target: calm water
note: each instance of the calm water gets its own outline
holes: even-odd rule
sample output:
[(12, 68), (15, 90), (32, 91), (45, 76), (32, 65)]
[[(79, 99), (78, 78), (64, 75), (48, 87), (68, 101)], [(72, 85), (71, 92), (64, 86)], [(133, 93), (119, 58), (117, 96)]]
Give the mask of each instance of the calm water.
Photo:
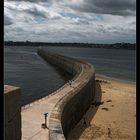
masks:
[[(23, 47), (7, 47), (6, 45), (5, 50), (4, 73), (4, 83), (12, 85), (21, 87), (22, 89), (22, 104), (26, 104), (36, 99), (44, 96), (49, 94), (54, 90), (58, 88), (66, 82), (70, 78), (72, 78), (70, 76), (66, 78), (63, 74), (63, 76), (54, 68), (48, 64), (43, 60), (36, 54), (37, 47), (27, 47), (29, 46)], [(121, 50), (109, 49), (89, 48), (57, 47), (41, 47), (43, 48), (48, 51), (49, 51), (62, 54), (68, 56), (88, 61), (94, 65), (96, 69), (96, 73), (101, 74), (115, 78), (123, 80), (131, 81), (135, 81), (135, 51), (131, 50)]]
[(135, 51), (133, 50), (125, 50), (109, 49), (91, 48), (75, 48), (57, 47), (44, 47), (44, 49), (53, 52), (60, 53), (60, 54), (68, 56), (73, 57), (80, 59), (85, 60), (91, 63), (95, 66), (96, 70), (96, 73), (101, 74), (118, 79), (129, 81), (135, 81)]
[(61, 86), (65, 83), (66, 83), (69, 78), (70, 77), (67, 78), (59, 74), (59, 72), (54, 68), (48, 64), (36, 54), (36, 47), (5, 47), (4, 74), (4, 83), (12, 85), (21, 87), (22, 91), (22, 105), (26, 104), (36, 99), (40, 98), (49, 94), (53, 91)]

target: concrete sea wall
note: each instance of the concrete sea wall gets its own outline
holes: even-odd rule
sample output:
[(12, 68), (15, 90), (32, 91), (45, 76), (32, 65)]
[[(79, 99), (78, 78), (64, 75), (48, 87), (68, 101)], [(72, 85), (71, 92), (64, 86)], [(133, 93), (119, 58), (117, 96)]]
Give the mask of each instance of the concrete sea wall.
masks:
[(67, 139), (67, 136), (69, 133), (82, 118), (90, 106), (94, 98), (95, 92), (95, 71), (94, 66), (86, 62), (75, 59), (57, 54), (49, 53), (41, 49), (38, 49), (38, 54), (46, 61), (70, 73), (74, 76), (72, 80), (73, 80), (72, 85), (68, 87), (65, 87), (62, 92), (63, 92), (64, 96), (57, 101), (57, 102), (51, 111), (48, 118), (49, 128), (49, 139), (52, 140), (58, 140)]
[(21, 102), (20, 104), (21, 99), (20, 88), (12, 86), (6, 85), (4, 87), (4, 139), (7, 140), (21, 140)]

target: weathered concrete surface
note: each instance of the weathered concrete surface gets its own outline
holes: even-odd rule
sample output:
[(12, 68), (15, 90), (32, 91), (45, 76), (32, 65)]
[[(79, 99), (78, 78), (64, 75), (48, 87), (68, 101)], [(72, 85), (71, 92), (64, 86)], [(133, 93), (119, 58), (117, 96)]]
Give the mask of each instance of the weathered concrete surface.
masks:
[(5, 140), (21, 140), (21, 105), (20, 103), (21, 99), (20, 88), (12, 86), (6, 85), (4, 85), (4, 118), (5, 116), (4, 121), (4, 134)]
[[(94, 97), (94, 93), (95, 85), (94, 87), (95, 77), (95, 72), (93, 66), (85, 62), (70, 58), (59, 55), (54, 54), (50, 54), (39, 49), (38, 54), (42, 57), (48, 62), (49, 62), (54, 65), (62, 68), (70, 73), (74, 75), (72, 86), (71, 86), (67, 83), (61, 88), (56, 91), (49, 96), (42, 99), (34, 102), (22, 108), (22, 139), (39, 140), (37, 139), (44, 140), (48, 139), (53, 140), (61, 140), (66, 138), (69, 131), (75, 126), (85, 113), (86, 111), (89, 107)], [(49, 113), (47, 121), (48, 127), (50, 129), (45, 129), (41, 128), (41, 124), (45, 122), (43, 113), (44, 114), (45, 113), (47, 112)]]
[(94, 98), (95, 92), (95, 72), (94, 68), (91, 64), (81, 61), (71, 58), (56, 54), (51, 54), (40, 49), (39, 48), (38, 53), (39, 55), (48, 62), (52, 63), (56, 66), (60, 67), (76, 76), (73, 78), (75, 79), (73, 84), (71, 85), (78, 84), (74, 87), (70, 87), (73, 89), (70, 91), (66, 91), (65, 95), (59, 100), (58, 101), (52, 111), (49, 117), (49, 136), (51, 140), (60, 138), (62, 139), (66, 138), (70, 130), (74, 128), (74, 127), (87, 111)]
[[(49, 138), (48, 129), (45, 129), (41, 128), (41, 124), (45, 122), (44, 116), (43, 114), (47, 112), (50, 114), (51, 111), (55, 105), (58, 101), (60, 99), (61, 99), (66, 92), (71, 90), (71, 86), (70, 88), (68, 84), (65, 84), (62, 89), (59, 89), (53, 93), (55, 95), (51, 95), (47, 97), (37, 101), (31, 104), (33, 106), (28, 106), (25, 110), (23, 106), (22, 109), (22, 140), (38, 140), (38, 137), (41, 140), (49, 140)], [(48, 122), (47, 123), (48, 125)]]

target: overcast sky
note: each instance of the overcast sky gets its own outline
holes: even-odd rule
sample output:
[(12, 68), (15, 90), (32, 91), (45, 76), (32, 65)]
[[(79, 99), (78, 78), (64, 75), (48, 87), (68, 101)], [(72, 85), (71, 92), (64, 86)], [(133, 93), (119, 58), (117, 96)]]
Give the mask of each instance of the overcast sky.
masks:
[(75, 42), (96, 43), (108, 43), (127, 42), (134, 43), (136, 40), (136, 4), (135, 0), (4, 0), (4, 39), (14, 41), (23, 41), (30, 40), (28, 41), (59, 42)]

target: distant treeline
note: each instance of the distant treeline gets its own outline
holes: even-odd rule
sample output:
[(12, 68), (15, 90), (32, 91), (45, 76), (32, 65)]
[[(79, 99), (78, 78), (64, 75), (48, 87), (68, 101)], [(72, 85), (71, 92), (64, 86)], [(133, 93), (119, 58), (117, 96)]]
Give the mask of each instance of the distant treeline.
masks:
[(65, 47), (85, 47), (96, 48), (100, 48), (115, 49), (128, 49), (135, 50), (136, 48), (136, 44), (134, 43), (135, 44), (127, 43), (123, 43), (107, 44), (100, 44), (84, 43), (65, 43), (57, 42), (59, 43), (40, 42), (32, 42), (28, 41), (24, 42), (17, 42), (9, 41), (5, 41), (4, 44), (6, 46), (58, 46), (62, 47), (60, 46)]

